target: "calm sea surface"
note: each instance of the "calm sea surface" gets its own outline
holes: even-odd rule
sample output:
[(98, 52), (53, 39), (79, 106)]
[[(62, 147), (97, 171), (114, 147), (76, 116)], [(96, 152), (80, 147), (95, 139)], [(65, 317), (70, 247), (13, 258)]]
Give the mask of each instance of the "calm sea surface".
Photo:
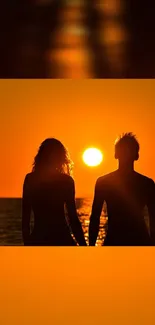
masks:
[[(21, 198), (12, 198), (14, 199), (8, 198), (2, 198), (0, 201), (0, 245), (23, 245), (22, 239), (21, 228)], [(77, 198), (76, 201), (78, 215), (81, 222), (85, 237), (88, 243), (88, 230), (90, 213), (91, 213), (92, 200), (87, 198)], [(100, 226), (99, 235), (97, 241), (98, 246), (102, 245), (105, 235), (105, 227), (107, 220), (106, 211), (104, 207), (102, 212)]]

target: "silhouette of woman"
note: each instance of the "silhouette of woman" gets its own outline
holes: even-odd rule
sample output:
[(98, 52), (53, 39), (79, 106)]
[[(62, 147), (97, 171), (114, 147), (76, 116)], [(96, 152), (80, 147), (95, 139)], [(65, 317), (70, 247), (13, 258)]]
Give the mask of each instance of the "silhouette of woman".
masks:
[[(79, 245), (86, 246), (84, 236), (81, 225), (76, 212), (74, 179), (70, 176), (72, 164), (67, 151), (61, 142), (53, 138), (48, 138), (42, 143), (34, 160), (32, 172), (26, 175), (23, 187), (22, 212), (22, 230), (24, 245), (47, 246), (75, 246), (76, 243), (71, 235), (70, 228), (71, 228), (75, 238)], [(30, 230), (30, 221), (31, 211), (33, 211), (34, 217), (34, 226), (32, 232)], [(66, 219), (65, 207), (66, 206), (68, 217)]]

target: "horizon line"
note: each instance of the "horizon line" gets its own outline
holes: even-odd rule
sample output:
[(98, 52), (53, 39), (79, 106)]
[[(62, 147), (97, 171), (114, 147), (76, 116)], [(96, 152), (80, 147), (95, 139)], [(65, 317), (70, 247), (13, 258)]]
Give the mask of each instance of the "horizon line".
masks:
[[(11, 196), (5, 197), (7, 196), (3, 197), (0, 197), (0, 199), (22, 199), (22, 197), (18, 197), (17, 195), (17, 197)], [(91, 198), (93, 197), (89, 195), (85, 196), (87, 195), (83, 196), (77, 196), (74, 198), (78, 199), (77, 198), (79, 199), (86, 198)]]

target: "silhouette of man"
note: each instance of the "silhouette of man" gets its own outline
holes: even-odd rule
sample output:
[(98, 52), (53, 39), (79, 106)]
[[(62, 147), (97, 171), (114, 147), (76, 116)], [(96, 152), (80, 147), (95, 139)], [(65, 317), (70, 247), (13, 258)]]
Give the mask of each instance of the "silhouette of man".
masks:
[[(93, 246), (95, 245), (99, 229), (100, 217), (104, 201), (106, 201), (108, 213), (108, 228), (106, 237), (103, 245), (116, 246), (125, 246), (129, 245), (132, 246), (155, 245), (155, 184), (153, 180), (134, 171), (134, 161), (138, 160), (139, 156), (139, 144), (135, 137), (132, 133), (125, 133), (115, 142), (115, 157), (120, 162), (117, 170), (111, 173), (97, 179), (94, 198), (90, 220), (89, 231), (89, 245)], [(143, 212), (146, 205), (149, 213), (150, 235), (145, 222)]]

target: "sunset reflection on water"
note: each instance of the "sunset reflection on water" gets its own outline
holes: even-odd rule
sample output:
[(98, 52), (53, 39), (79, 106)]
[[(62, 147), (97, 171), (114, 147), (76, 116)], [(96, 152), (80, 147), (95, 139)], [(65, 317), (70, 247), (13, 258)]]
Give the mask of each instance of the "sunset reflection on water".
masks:
[[(92, 204), (92, 199), (78, 199), (77, 202), (77, 210), (79, 218), (81, 222), (85, 237), (87, 244), (89, 244), (88, 231), (90, 217)], [(102, 211), (101, 217), (100, 218), (100, 222), (99, 231), (96, 243), (96, 246), (102, 246), (106, 234), (106, 230), (107, 220), (108, 220), (106, 204), (104, 204)]]
[[(65, 0), (60, 1), (52, 0), (35, 0), (23, 7), (15, 8), (16, 15), (18, 16), (14, 25), (15, 35), (11, 35), (10, 29), (10, 37), (17, 39), (12, 50), (11, 47), (9, 53), (12, 53), (12, 66), (9, 67), (13, 77), (32, 78), (99, 78), (98, 73), (99, 69), (103, 79), (106, 75), (106, 69), (109, 69), (109, 77), (121, 76), (125, 73), (126, 55), (126, 45), (127, 35), (122, 17), (124, 13), (124, 7), (121, 0), (96, 1), (76, 0), (69, 1)], [(12, 45), (8, 38), (8, 46)]]
[[(0, 245), (23, 245), (22, 241), (21, 224), (21, 198), (17, 199), (0, 199)], [(92, 198), (77, 198), (76, 201), (77, 212), (80, 220), (86, 241), (89, 246), (88, 229), (92, 206)], [(98, 237), (96, 242), (96, 246), (101, 246), (103, 245), (107, 230), (108, 222), (107, 207), (105, 203), (104, 203), (100, 219), (100, 223)], [(148, 210), (145, 206), (144, 213), (144, 218), (149, 231), (150, 230)], [(33, 228), (33, 219), (31, 225)]]
[[(0, 71), (1, 76), (5, 77), (24, 78), (96, 78), (147, 78), (154, 77), (155, 73), (154, 55), (155, 51), (154, 30), (154, 11), (147, 7), (144, 2), (121, 0), (74, 0), (70, 1), (66, 0), (36, 0), (28, 1), (24, 0), (24, 5), (14, 3), (10, 9), (6, 6), (2, 9), (3, 25), (4, 32), (2, 46), (3, 50)], [(9, 21), (8, 16), (8, 11), (12, 13)]]
[[(22, 245), (21, 220), (21, 199), (0, 199), (0, 245)], [(88, 235), (89, 220), (91, 211), (92, 203), (92, 199), (82, 198), (77, 198), (76, 201), (77, 211), (84, 233), (87, 244), (89, 244)], [(107, 219), (105, 212), (103, 210), (101, 218), (99, 235), (97, 241), (97, 245), (100, 246), (102, 245), (105, 235), (105, 226)], [(33, 219), (32, 217), (31, 227), (33, 228)]]

